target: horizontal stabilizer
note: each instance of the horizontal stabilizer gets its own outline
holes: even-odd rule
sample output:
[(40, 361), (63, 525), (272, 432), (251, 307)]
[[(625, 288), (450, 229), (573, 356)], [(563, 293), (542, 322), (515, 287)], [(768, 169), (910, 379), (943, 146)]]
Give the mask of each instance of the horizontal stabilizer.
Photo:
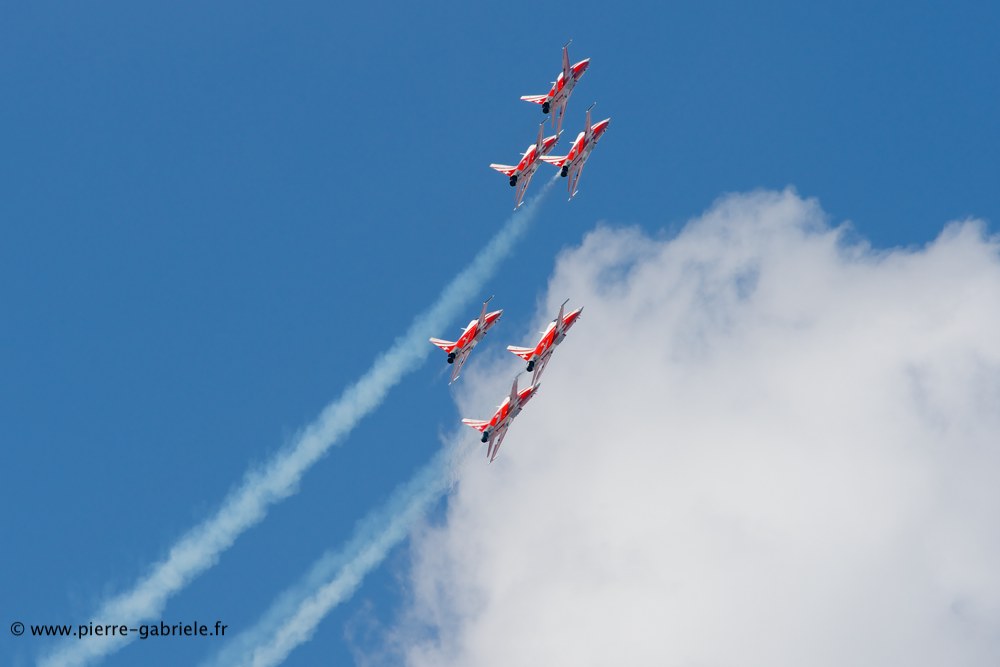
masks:
[(456, 342), (448, 341), (434, 338), (430, 338), (429, 341), (433, 344), (441, 349), (447, 353), (450, 353), (455, 350)]
[(517, 168), (516, 166), (505, 165), (501, 164), (489, 164), (490, 168), (498, 171), (508, 176), (512, 176), (516, 172)]
[(521, 100), (535, 103), (540, 104), (544, 104), (547, 100), (549, 95), (527, 95), (519, 97)]
[(534, 353), (534, 349), (514, 346), (508, 346), (507, 349), (514, 354), (527, 361)]
[(542, 160), (550, 164), (560, 167), (564, 166), (567, 160), (568, 154), (563, 156), (541, 156)]
[(467, 425), (481, 432), (485, 430), (489, 425), (488, 421), (469, 419), (463, 419), (462, 423)]

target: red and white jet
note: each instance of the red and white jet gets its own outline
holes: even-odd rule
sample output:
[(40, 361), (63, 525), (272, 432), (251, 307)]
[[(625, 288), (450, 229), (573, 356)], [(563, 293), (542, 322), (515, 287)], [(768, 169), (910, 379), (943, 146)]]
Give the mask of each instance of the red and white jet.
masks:
[(568, 299), (560, 307), (558, 315), (548, 326), (534, 348), (507, 346), (508, 350), (528, 362), (527, 367), (528, 372), (534, 371), (532, 378), (532, 385), (538, 385), (544, 369), (554, 351), (555, 347), (561, 343), (568, 331), (576, 322), (582, 313), (583, 307), (564, 315), (564, 307)]
[(453, 342), (430, 337), (430, 342), (448, 353), (447, 362), (454, 365), (450, 383), (453, 383), (459, 376), (462, 366), (472, 350), (502, 315), (502, 310), (495, 311), (487, 313), (487, 305), (492, 298), (492, 296), (484, 302), (479, 318), (472, 320), (462, 333), (458, 340)]
[(522, 205), (525, 192), (535, 172), (541, 163), (541, 157), (547, 155), (555, 146), (559, 138), (558, 134), (543, 139), (544, 121), (539, 127), (536, 143), (532, 144), (523, 155), (518, 165), (514, 166), (499, 164), (490, 164), (490, 167), (508, 176), (511, 187), (517, 187), (515, 194), (515, 210)]
[(578, 135), (569, 152), (566, 156), (544, 156), (540, 159), (561, 168), (561, 177), (569, 177), (568, 185), (571, 200), (577, 192), (577, 187), (585, 164), (591, 152), (605, 132), (610, 122), (610, 118), (605, 119), (594, 125), (591, 124), (591, 106), (587, 111), (585, 130)]
[(494, 461), (512, 420), (520, 413), (524, 406), (537, 392), (539, 385), (535, 383), (518, 392), (517, 380), (515, 376), (510, 395), (503, 402), (489, 421), (463, 419), (462, 422), (483, 433), (481, 441), (488, 444), (487, 453), (490, 462)]
[(544, 95), (527, 95), (520, 98), (525, 101), (541, 104), (543, 113), (547, 114), (552, 113), (553, 126), (558, 134), (561, 129), (562, 123), (568, 101), (573, 89), (588, 68), (590, 59), (585, 59), (571, 66), (569, 65), (568, 47), (572, 40), (563, 46), (562, 57), (562, 71), (553, 83), (550, 91)]

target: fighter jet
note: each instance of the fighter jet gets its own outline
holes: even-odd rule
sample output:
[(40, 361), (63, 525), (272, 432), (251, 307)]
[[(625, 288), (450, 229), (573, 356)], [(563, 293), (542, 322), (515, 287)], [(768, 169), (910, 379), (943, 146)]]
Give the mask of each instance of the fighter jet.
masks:
[(453, 342), (430, 337), (430, 342), (447, 353), (447, 361), (454, 366), (449, 384), (454, 382), (459, 376), (462, 366), (475, 346), (502, 315), (502, 310), (495, 311), (487, 313), (487, 304), (492, 300), (492, 296), (484, 302), (479, 318), (472, 320), (462, 333), (458, 340)]
[(544, 95), (524, 95), (520, 99), (526, 101), (541, 104), (543, 113), (547, 114), (551, 112), (553, 125), (557, 133), (561, 130), (562, 123), (568, 101), (573, 89), (588, 68), (590, 59), (585, 59), (571, 66), (569, 65), (568, 47), (572, 39), (563, 46), (562, 57), (562, 70), (548, 93)]
[(543, 139), (544, 121), (539, 127), (537, 140), (524, 153), (518, 165), (514, 166), (499, 164), (490, 164), (490, 167), (508, 176), (511, 187), (517, 187), (515, 194), (515, 210), (521, 206), (526, 190), (531, 179), (541, 162), (540, 158), (550, 152), (557, 143), (559, 135), (554, 135)]
[(532, 378), (532, 385), (538, 384), (545, 367), (554, 351), (555, 347), (561, 343), (568, 331), (575, 323), (582, 312), (583, 307), (564, 315), (564, 307), (568, 300), (568, 298), (560, 307), (557, 317), (549, 324), (534, 348), (507, 346), (508, 350), (528, 362), (526, 370), (530, 372), (534, 371)]
[(578, 135), (569, 152), (566, 156), (544, 156), (540, 159), (561, 168), (561, 177), (568, 177), (568, 189), (571, 200), (577, 192), (577, 187), (585, 164), (594, 147), (605, 132), (610, 122), (610, 118), (605, 119), (592, 126), (591, 121), (591, 110), (594, 105), (587, 109), (585, 130)]
[(520, 413), (524, 406), (537, 392), (539, 385), (535, 383), (519, 392), (517, 378), (515, 377), (510, 394), (503, 402), (489, 421), (469, 419), (463, 419), (462, 422), (483, 433), (482, 434), (481, 442), (488, 443), (487, 456), (490, 462), (494, 461), (512, 420)]

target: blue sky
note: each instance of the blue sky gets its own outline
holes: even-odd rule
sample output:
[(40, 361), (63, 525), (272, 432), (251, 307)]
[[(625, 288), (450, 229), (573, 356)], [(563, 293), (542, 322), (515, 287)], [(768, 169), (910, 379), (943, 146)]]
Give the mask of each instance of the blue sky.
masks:
[[(488, 163), (513, 161), (534, 139), (541, 112), (517, 97), (545, 91), (559, 69), (559, 47), (571, 36), (571, 59), (593, 58), (570, 102), (562, 148), (578, 133), (587, 104), (613, 124), (587, 167), (577, 199), (568, 205), (559, 182), (528, 234), (486, 290), (505, 311), (494, 346), (526, 329), (560, 249), (576, 244), (598, 221), (670, 233), (725, 193), (791, 185), (880, 248), (928, 243), (947, 221), (971, 216), (1000, 221), (996, 4), (985, 2), (886, 4), (851, 3), (517, 4), (358, 5), (349, 13), (327, 3), (186, 3), (73, 5), (37, 2), (5, 9), (0, 26), (0, 121), (5, 129), (0, 160), (0, 299), (0, 435), (2, 439), (0, 608), (4, 622), (81, 623), (106, 595), (126, 588), (188, 528), (211, 512), (251, 465), (263, 462), (370, 365), (509, 217), (512, 191)], [(393, 391), (387, 403), (305, 476), (299, 493), (275, 507), (207, 572), (168, 604), (164, 619), (222, 620), (234, 627), (246, 626), (323, 551), (345, 540), (358, 519), (430, 457), (458, 418), (437, 356)], [(405, 555), (397, 551), (287, 664), (343, 664), (351, 659), (342, 626), (368, 605), (390, 616)], [(157, 646), (133, 646), (105, 660), (108, 665), (189, 663), (207, 654), (206, 644), (176, 640)], [(35, 656), (43, 644), (3, 633), (2, 660)], [(454, 334), (478, 309), (472, 301), (443, 336)]]

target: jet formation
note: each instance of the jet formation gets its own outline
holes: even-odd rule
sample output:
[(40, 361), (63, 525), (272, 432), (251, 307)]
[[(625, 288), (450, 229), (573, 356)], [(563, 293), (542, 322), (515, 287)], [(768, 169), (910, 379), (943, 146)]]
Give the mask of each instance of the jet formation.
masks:
[[(535, 142), (528, 147), (516, 165), (492, 163), (488, 166), (508, 177), (510, 187), (515, 187), (515, 212), (523, 203), (526, 191), (542, 161), (554, 165), (567, 180), (570, 200), (577, 194), (582, 171), (591, 153), (608, 128), (611, 118), (592, 123), (591, 114), (594, 104), (586, 110), (584, 130), (579, 133), (565, 156), (550, 155), (560, 138), (570, 95), (589, 67), (589, 57), (570, 66), (567, 42), (562, 51), (562, 70), (547, 94), (521, 96), (522, 100), (541, 105), (543, 114), (549, 114), (556, 134), (544, 137), (544, 120), (539, 126)], [(580, 318), (583, 308), (564, 313), (568, 299), (561, 304), (557, 315), (542, 333), (534, 347), (507, 346), (509, 351), (527, 362), (526, 371), (532, 374), (530, 386), (518, 389), (518, 377), (514, 378), (511, 389), (489, 420), (462, 419), (463, 423), (482, 433), (481, 441), (487, 445), (487, 457), (490, 462), (494, 461), (512, 422), (539, 390), (541, 377), (557, 346), (561, 344), (570, 329)], [(429, 341), (447, 354), (447, 363), (453, 366), (449, 384), (459, 379), (463, 366), (476, 346), (501, 317), (503, 310), (487, 311), (491, 297), (483, 302), (479, 317), (470, 321), (455, 342), (432, 337)]]
[(556, 134), (543, 139), (544, 121), (539, 129), (537, 140), (523, 153), (518, 165), (490, 164), (492, 168), (508, 176), (510, 187), (515, 187), (515, 211), (523, 204), (524, 196), (531, 179), (538, 167), (539, 161), (547, 162), (559, 168), (561, 176), (568, 178), (569, 200), (577, 194), (579, 181), (584, 166), (591, 152), (606, 130), (610, 122), (610, 117), (592, 125), (590, 112), (594, 105), (587, 109), (585, 128), (577, 137), (566, 156), (552, 156), (548, 155), (561, 137), (563, 121), (570, 96), (579, 81), (589, 68), (589, 57), (570, 66), (568, 50), (571, 39), (562, 49), (562, 70), (548, 93), (541, 95), (524, 95), (521, 100), (541, 104), (543, 113), (550, 115)]
[[(561, 305), (557, 316), (542, 333), (539, 342), (532, 348), (508, 346), (508, 350), (528, 362), (527, 372), (534, 371), (530, 386), (518, 391), (518, 380), (515, 376), (511, 392), (497, 408), (490, 420), (462, 419), (463, 423), (481, 432), (483, 443), (488, 443), (487, 456), (490, 462), (495, 460), (510, 424), (539, 389), (541, 375), (556, 348), (565, 338), (568, 331), (579, 318), (583, 308), (579, 308), (567, 314), (563, 311), (568, 300)], [(461, 366), (489, 328), (499, 320), (502, 310), (487, 313), (487, 305), (493, 297), (485, 301), (479, 318), (471, 321), (457, 341), (451, 342), (431, 337), (430, 342), (447, 353), (448, 363), (457, 365), (452, 374), (451, 383), (458, 379)]]

